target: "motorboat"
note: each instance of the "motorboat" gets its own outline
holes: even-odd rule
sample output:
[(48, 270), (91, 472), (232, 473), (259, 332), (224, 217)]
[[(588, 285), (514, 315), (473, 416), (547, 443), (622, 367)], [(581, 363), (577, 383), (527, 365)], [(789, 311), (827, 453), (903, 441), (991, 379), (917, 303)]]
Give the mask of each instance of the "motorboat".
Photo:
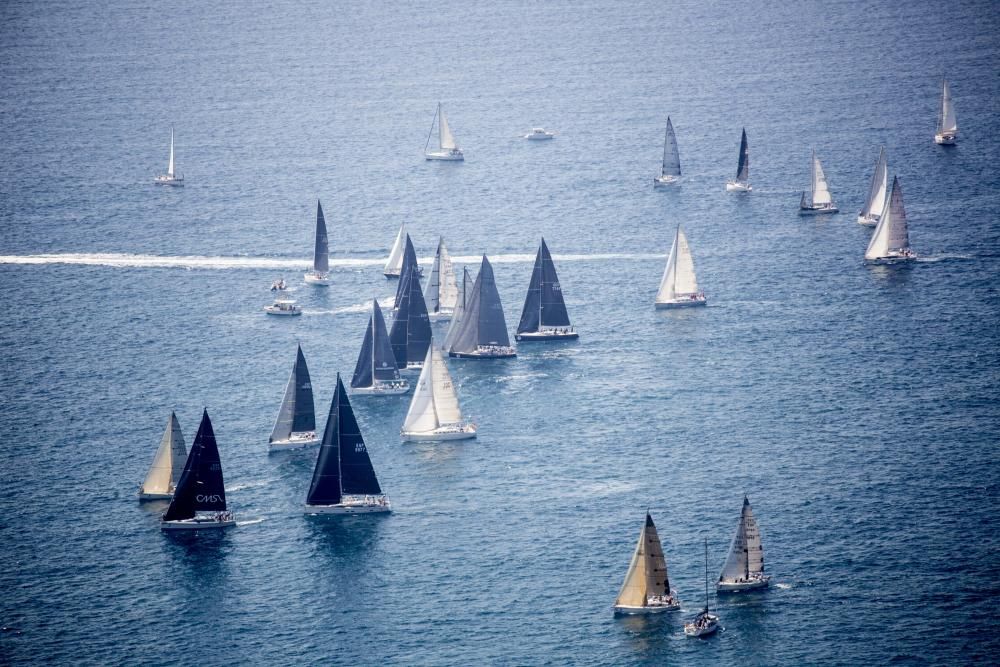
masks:
[(281, 277), (280, 279), (273, 281), (271, 287), (270, 286), (271, 291), (282, 291), (287, 289), (287, 284)]
[(539, 127), (533, 127), (530, 132), (524, 135), (525, 139), (534, 141), (554, 139), (555, 133), (547, 131), (543, 128)]
[(297, 304), (296, 300), (290, 296), (279, 292), (274, 302), (270, 305), (264, 308), (266, 314), (276, 316), (297, 316), (302, 315), (302, 309)]

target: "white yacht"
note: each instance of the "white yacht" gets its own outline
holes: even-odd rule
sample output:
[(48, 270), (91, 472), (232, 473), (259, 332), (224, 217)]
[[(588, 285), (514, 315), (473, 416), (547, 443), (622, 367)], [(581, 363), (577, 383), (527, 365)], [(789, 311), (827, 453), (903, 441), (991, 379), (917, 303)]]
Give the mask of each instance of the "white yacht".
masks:
[(449, 372), (440, 350), (431, 344), (428, 349), (412, 400), (401, 430), (401, 436), (404, 441), (439, 441), (476, 438), (477, 426), (463, 418), (454, 386)]
[(680, 603), (670, 585), (665, 558), (655, 525), (648, 511), (623, 584), (613, 606), (615, 614), (649, 614), (680, 609)]
[[(458, 147), (442, 108), (439, 102), (425, 146), (425, 160), (454, 161), (464, 161), (463, 151)], [(438, 129), (438, 149), (434, 151), (427, 151), (436, 125)]]
[(800, 201), (800, 215), (831, 214), (840, 211), (833, 202), (822, 166), (819, 160), (813, 151), (811, 162), (811, 184), (809, 193), (803, 192)]
[(663, 154), (660, 173), (658, 177), (654, 177), (654, 187), (657, 187), (676, 183), (680, 179), (681, 171), (677, 141), (670, 117), (668, 116), (666, 127)]
[(270, 305), (264, 308), (266, 314), (276, 316), (298, 316), (302, 315), (302, 309), (291, 295), (284, 291), (278, 291), (274, 302)]
[(726, 191), (747, 192), (752, 191), (752, 187), (749, 182), (749, 166), (750, 162), (747, 136), (744, 128), (742, 131), (739, 161), (737, 174), (735, 179), (727, 181), (726, 187)]
[(329, 286), (331, 282), (329, 272), (329, 258), (328, 237), (321, 202), (317, 201), (317, 213), (314, 242), (314, 254), (312, 270), (303, 276), (306, 283), (319, 286)]
[(957, 136), (958, 127), (955, 113), (954, 104), (951, 97), (950, 90), (947, 80), (943, 80), (941, 102), (938, 118), (937, 128), (935, 136), (935, 143), (941, 145), (953, 145)]
[(868, 196), (865, 203), (858, 216), (857, 221), (861, 225), (875, 227), (880, 217), (886, 201), (888, 192), (887, 169), (887, 163), (884, 146), (882, 146), (876, 162)]
[(540, 127), (533, 127), (530, 132), (524, 135), (525, 139), (536, 141), (543, 140), (549, 140), (554, 138), (555, 134)]
[(678, 225), (667, 262), (655, 300), (655, 308), (660, 309), (667, 309), (689, 307), (704, 306), (708, 303), (705, 294), (699, 290), (695, 273), (692, 254), (686, 237)]
[(183, 175), (175, 174), (174, 151), (174, 130), (171, 126), (168, 166), (166, 174), (157, 175), (154, 180), (154, 184), (173, 186), (184, 186), (184, 180)]
[(903, 204), (901, 187), (898, 181), (898, 177), (894, 177), (890, 197), (885, 206), (872, 236), (865, 254), (865, 262), (876, 264), (890, 264), (914, 259), (917, 255), (910, 249), (906, 214)]
[(716, 588), (718, 593), (740, 592), (768, 587), (770, 576), (765, 574), (761, 536), (747, 496), (744, 496), (740, 519), (730, 550), (729, 556), (719, 577)]

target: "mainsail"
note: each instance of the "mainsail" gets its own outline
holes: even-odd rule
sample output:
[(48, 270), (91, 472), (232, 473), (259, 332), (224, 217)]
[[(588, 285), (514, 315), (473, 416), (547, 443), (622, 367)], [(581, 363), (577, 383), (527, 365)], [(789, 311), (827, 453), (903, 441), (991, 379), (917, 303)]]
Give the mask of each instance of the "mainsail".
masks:
[(416, 363), (422, 361), (430, 344), (432, 332), (425, 302), (420, 287), (415, 263), (401, 277), (401, 294), (397, 301), (397, 311), (389, 335), (397, 366), (401, 369), (405, 369), (408, 363)]
[(192, 519), (198, 511), (225, 511), (226, 501), (222, 468), (213, 428), (206, 409), (205, 410), (171, 503), (163, 517), (165, 521)]
[(399, 275), (401, 279), (397, 287), (393, 308), (398, 309), (401, 300), (404, 287), (402, 278), (408, 275), (412, 266), (416, 271), (416, 279), (419, 287), (419, 282), (420, 272), (414, 247), (408, 233), (405, 237), (403, 256)]
[(318, 200), (317, 205), (317, 212), (313, 266), (313, 270), (318, 273), (327, 273), (329, 269), (328, 235), (322, 208), (321, 204)]
[(890, 256), (890, 252), (897, 252), (909, 250), (908, 226), (898, 177), (894, 177), (890, 197), (885, 206), (873, 234), (865, 254), (865, 258), (871, 260)]
[(647, 606), (647, 601), (650, 596), (664, 596), (669, 594), (670, 589), (665, 559), (656, 528), (648, 512), (640, 536), (622, 587), (615, 602), (615, 606), (642, 607)]
[(688, 242), (679, 224), (678, 225), (668, 259), (656, 297), (656, 302), (667, 302), (675, 299), (678, 295), (693, 294), (698, 293), (698, 286), (695, 274), (693, 260)]
[(736, 178), (737, 181), (745, 183), (749, 181), (749, 171), (750, 161), (747, 137), (745, 129), (742, 130), (739, 163)]
[(814, 207), (832, 203), (832, 199), (828, 187), (826, 178), (820, 162), (813, 151), (812, 159), (811, 188), (811, 203)]
[(680, 176), (681, 172), (678, 147), (674, 130), (671, 120), (668, 115), (665, 133), (665, 139), (661, 172), (661, 176)]
[(451, 259), (444, 242), (444, 237), (440, 237), (425, 295), (425, 299), (429, 313), (438, 313), (444, 310), (450, 311), (455, 308), (458, 292)]
[(879, 156), (876, 162), (872, 179), (870, 186), (868, 197), (859, 215), (863, 218), (873, 213), (877, 214), (881, 212), (885, 204), (887, 192), (887, 163), (884, 146), (880, 150)]
[(733, 540), (728, 558), (719, 577), (719, 581), (731, 582), (736, 581), (747, 581), (752, 575), (763, 573), (764, 569), (761, 536), (748, 499), (745, 495), (739, 524)]
[(450, 350), (461, 328), (461, 323), (464, 317), (466, 303), (468, 295), (472, 285), (472, 281), (467, 268), (463, 267), (463, 277), (458, 289), (458, 293), (455, 308), (451, 320), (442, 348), (445, 351)]
[(555, 267), (548, 248), (543, 238), (536, 257), (532, 275), (517, 331), (517, 333), (534, 332), (547, 328), (571, 326)]
[(276, 442), (287, 441), (292, 433), (310, 432), (315, 431), (315, 420), (314, 401), (309, 373), (301, 346), (297, 346), (296, 359), (287, 383), (281, 405), (268, 442)]
[(352, 388), (372, 387), (375, 381), (388, 382), (399, 380), (400, 375), (386, 327), (378, 302), (374, 299), (372, 313), (370, 317), (363, 344), (351, 382)]
[(941, 107), (939, 112), (937, 134), (955, 134), (957, 131), (957, 121), (953, 102), (950, 93), (950, 89), (947, 80), (943, 80)]
[(449, 353), (471, 353), (477, 351), (479, 346), (511, 347), (499, 293), (497, 289), (492, 266), (484, 254), (480, 270), (470, 293), (466, 295), (465, 306), (461, 326), (452, 345), (449, 349)]
[(179, 423), (174, 412), (171, 413), (152, 464), (140, 489), (140, 494), (165, 496), (173, 493), (185, 464), (187, 456), (184, 440)]
[(406, 235), (405, 230), (405, 224), (400, 227), (392, 247), (387, 261), (384, 268), (384, 275), (390, 276), (392, 275), (399, 276), (401, 272), (402, 266)]
[(174, 163), (174, 128), (171, 126), (170, 145), (169, 156), (167, 174), (170, 178), (174, 177), (175, 168)]
[(440, 351), (432, 345), (428, 349), (412, 400), (402, 428), (403, 432), (415, 432), (420, 433), (433, 431), (443, 425), (462, 422), (462, 414), (451, 376)]
[(442, 150), (451, 150), (457, 148), (454, 137), (451, 131), (440, 102), (438, 106), (439, 132), (439, 145)]

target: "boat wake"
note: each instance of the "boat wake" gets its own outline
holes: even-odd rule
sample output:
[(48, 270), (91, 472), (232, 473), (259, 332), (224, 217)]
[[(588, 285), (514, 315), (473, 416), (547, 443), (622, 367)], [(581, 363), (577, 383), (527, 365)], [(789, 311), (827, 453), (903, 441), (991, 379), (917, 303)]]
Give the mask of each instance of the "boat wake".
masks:
[(350, 313), (366, 313), (370, 311), (371, 307), (371, 303), (356, 304), (327, 310), (321, 310), (303, 309), (303, 315), (332, 315)]
[(239, 526), (245, 526), (259, 524), (266, 520), (263, 518), (254, 519), (248, 520), (243, 521), (237, 520), (236, 525)]
[(260, 481), (255, 481), (237, 484), (231, 487), (225, 489), (226, 493), (230, 493), (242, 491), (248, 489), (262, 487), (269, 484), (269, 480), (258, 480)]
[(793, 586), (791, 584), (785, 583), (775, 583), (774, 587), (781, 590), (787, 590), (792, 588)]
[(940, 254), (942, 255), (924, 256), (918, 256), (914, 261), (926, 263), (933, 263), (950, 260), (969, 260), (974, 258), (970, 255), (952, 254)]

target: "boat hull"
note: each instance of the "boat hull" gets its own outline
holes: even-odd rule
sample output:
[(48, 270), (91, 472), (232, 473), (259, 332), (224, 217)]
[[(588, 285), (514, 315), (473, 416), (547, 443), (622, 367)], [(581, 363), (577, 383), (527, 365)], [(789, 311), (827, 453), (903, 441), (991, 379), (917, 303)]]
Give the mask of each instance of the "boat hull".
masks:
[(801, 208), (800, 206), (799, 214), (804, 216), (813, 215), (831, 214), (838, 213), (839, 209), (837, 207), (830, 205), (832, 206), (815, 207)]
[(311, 272), (304, 274), (304, 279), (307, 284), (319, 286), (328, 286), (332, 283), (329, 274), (324, 274), (313, 272)]
[(658, 605), (638, 607), (634, 606), (616, 605), (613, 607), (615, 615), (645, 615), (662, 613), (668, 611), (675, 611), (680, 609), (680, 603), (670, 605)]
[(679, 179), (676, 176), (669, 175), (665, 176), (654, 177), (653, 181), (654, 187), (661, 187), (666, 186), (673, 185), (677, 183)]
[(182, 177), (180, 178), (173, 177), (166, 175), (156, 176), (154, 180), (154, 184), (176, 187), (181, 187), (184, 185), (184, 181)]
[(266, 314), (274, 316), (298, 316), (302, 315), (302, 310), (298, 307), (291, 309), (283, 309), (272, 306), (268, 306), (264, 308)]
[(351, 394), (376, 395), (396, 395), (408, 393), (410, 387), (408, 382), (404, 381), (401, 385), (396, 386), (386, 385), (375, 385), (368, 387), (351, 387)]
[(195, 530), (203, 530), (222, 529), (235, 526), (236, 522), (230, 513), (226, 513), (228, 518), (220, 519), (219, 516), (207, 517), (196, 517), (192, 519), (168, 521), (161, 520), (160, 528), (164, 531)]
[(717, 593), (736, 593), (762, 589), (768, 587), (769, 577), (766, 578), (748, 581), (734, 582), (727, 582), (721, 581), (717, 583)]
[(391, 512), (391, 507), (388, 499), (384, 499), (382, 503), (379, 500), (373, 499), (364, 501), (349, 501), (334, 505), (305, 505), (304, 513), (308, 515), (340, 515), (363, 514), (386, 513)]
[(542, 135), (530, 134), (523, 135), (525, 139), (533, 141), (541, 141), (550, 140), (554, 138), (554, 134), (547, 133)]
[(444, 151), (440, 152), (435, 152), (425, 153), (425, 159), (429, 161), (464, 161), (464, 154), (460, 151)]
[(748, 192), (752, 191), (752, 186), (748, 183), (742, 183), (734, 181), (728, 181), (726, 184), (726, 191), (733, 192)]
[(954, 145), (955, 143), (956, 136), (951, 134), (936, 134), (934, 140), (936, 144), (941, 145)]
[(466, 425), (460, 429), (456, 428), (443, 429), (427, 432), (409, 432), (401, 431), (401, 439), (404, 441), (414, 442), (421, 441), (450, 441), (468, 439), (472, 439), (477, 437), (477, 428), (473, 425)]
[(656, 302), (654, 307), (658, 310), (667, 309), (677, 309), (682, 308), (701, 307), (707, 305), (707, 299), (703, 296), (699, 298), (687, 299), (674, 301), (662, 302)]
[(870, 215), (866, 216), (858, 215), (857, 220), (858, 224), (869, 227), (876, 227), (880, 216), (876, 216)]
[(516, 333), (515, 340), (519, 342), (541, 342), (554, 341), (575, 340), (579, 338), (579, 334), (574, 331), (562, 332), (548, 331), (544, 331)]
[(720, 627), (717, 619), (707, 626), (699, 628), (697, 628), (689, 624), (684, 625), (684, 634), (689, 637), (705, 637), (716, 633)]
[(502, 353), (496, 353), (474, 352), (469, 353), (449, 351), (449, 357), (464, 359), (498, 359), (513, 358), (517, 356), (516, 352)]
[(173, 498), (173, 493), (146, 493), (140, 492), (138, 495), (138, 500), (141, 502), (148, 501), (165, 500), (169, 500)]
[(865, 263), (871, 265), (888, 265), (907, 262), (914, 260), (916, 256), (912, 254), (908, 255), (902, 255), (865, 259)]
[(383, 275), (388, 279), (399, 279), (400, 275), (400, 274), (399, 270), (394, 272), (384, 272)]
[(268, 443), (269, 452), (292, 450), (307, 448), (319, 444), (320, 440), (313, 433), (311, 437), (293, 437), (288, 440), (280, 441), (274, 441)]

